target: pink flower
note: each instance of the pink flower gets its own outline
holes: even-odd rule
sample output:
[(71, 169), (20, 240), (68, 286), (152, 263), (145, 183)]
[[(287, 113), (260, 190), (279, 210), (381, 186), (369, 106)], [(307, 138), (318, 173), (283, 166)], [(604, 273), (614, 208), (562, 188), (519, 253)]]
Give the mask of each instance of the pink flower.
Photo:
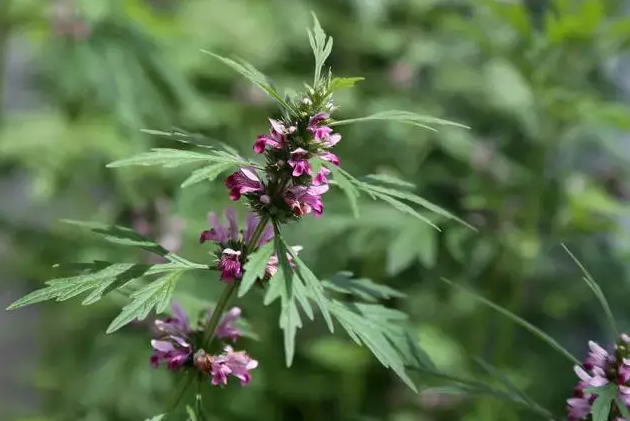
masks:
[(317, 186), (322, 185), (327, 185), (328, 183), (327, 175), (331, 172), (328, 168), (324, 167), (322, 167), (315, 177), (313, 179), (313, 185)]
[(311, 174), (311, 168), (307, 157), (309, 152), (302, 148), (298, 148), (291, 152), (291, 158), (288, 162), (293, 169), (292, 175), (295, 177), (299, 177), (303, 174)]
[(586, 418), (590, 413), (591, 409), (591, 405), (587, 399), (583, 398), (571, 398), (567, 400), (567, 409), (569, 414), (568, 416), (569, 420), (580, 420)]
[(324, 193), (330, 188), (325, 183), (320, 185), (306, 186), (295, 186), (289, 189), (288, 190), (285, 196), (285, 201), (292, 209), (295, 215), (300, 216), (312, 213), (317, 217), (321, 216), (323, 212), (323, 203), (320, 195)]
[[(274, 253), (269, 260), (266, 266), (266, 274), (270, 277), (268, 278), (273, 278), (277, 272), (278, 268), (279, 260), (277, 254)], [(293, 258), (290, 253), (287, 253), (287, 258), (291, 267), (295, 268), (295, 264)], [(302, 246), (292, 246), (291, 248), (293, 252), (297, 255), (303, 248)]]
[(341, 134), (335, 134), (331, 128), (327, 126), (319, 126), (322, 122), (330, 117), (328, 113), (319, 113), (312, 117), (311, 118), (308, 126), (308, 130), (314, 134), (314, 140), (319, 143), (326, 147), (332, 147), (338, 143), (341, 139)]
[(242, 194), (254, 193), (259, 192), (264, 192), (264, 187), (261, 180), (252, 168), (245, 167), (241, 167), (240, 170), (232, 174), (226, 178), (225, 185), (230, 191), (230, 199), (236, 201), (240, 199)]
[(192, 347), (187, 340), (192, 331), (187, 317), (184, 311), (179, 304), (173, 302), (171, 306), (173, 316), (163, 320), (155, 320), (155, 327), (158, 338), (150, 341), (154, 351), (150, 359), (151, 364), (154, 368), (158, 367), (160, 363), (166, 362), (169, 369), (175, 371), (181, 368), (188, 360), (192, 353)]
[(237, 279), (240, 279), (242, 275), (242, 266), (240, 261), (241, 251), (234, 250), (230, 248), (224, 248), (221, 255), (218, 266), (219, 270), (221, 270), (221, 280), (230, 283)]
[[(240, 331), (236, 328), (235, 323), (241, 315), (241, 309), (238, 307), (233, 307), (227, 312), (223, 315), (217, 327), (216, 334), (217, 337), (223, 339), (230, 339), (234, 342), (236, 342), (240, 336)], [(209, 321), (213, 313), (213, 310), (209, 310), (207, 314), (207, 321)]]
[(320, 158), (326, 161), (330, 162), (336, 166), (340, 166), (340, 161), (338, 157), (334, 154), (330, 152), (324, 151), (326, 152), (321, 152), (317, 154)]
[(250, 371), (254, 369), (258, 366), (258, 362), (247, 355), (246, 351), (234, 351), (232, 347), (226, 346), (221, 354), (214, 356), (209, 356), (201, 349), (195, 356), (195, 364), (198, 368), (211, 376), (211, 383), (216, 386), (223, 386), (228, 384), (228, 377), (231, 376), (238, 378), (241, 382), (241, 386), (246, 386), (251, 380), (251, 376)]

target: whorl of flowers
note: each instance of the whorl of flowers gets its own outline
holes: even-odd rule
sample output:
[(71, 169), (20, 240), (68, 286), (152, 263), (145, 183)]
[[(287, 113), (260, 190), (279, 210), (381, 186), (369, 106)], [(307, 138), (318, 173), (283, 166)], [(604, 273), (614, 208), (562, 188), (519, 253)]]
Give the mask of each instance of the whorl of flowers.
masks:
[[(589, 342), (590, 353), (582, 365), (575, 365), (574, 370), (580, 380), (574, 389), (573, 396), (567, 400), (568, 421), (586, 420), (590, 418), (592, 406), (599, 395), (591, 389), (613, 384), (618, 390), (620, 398), (618, 402), (630, 409), (630, 336), (622, 333), (613, 350), (606, 350), (593, 341)], [(623, 418), (617, 403), (613, 401), (608, 418), (612, 421), (628, 421)]]
[[(255, 231), (259, 229), (260, 219), (256, 214), (250, 213), (246, 220), (245, 229), (239, 229), (235, 209), (229, 208), (224, 211), (229, 225), (223, 225), (215, 212), (208, 215), (210, 229), (202, 232), (200, 236), (200, 243), (211, 241), (218, 245), (215, 254), (216, 262), (216, 269), (221, 272), (221, 280), (228, 284), (241, 279), (247, 251), (247, 247), (257, 248), (271, 241), (275, 235), (271, 225), (266, 225), (261, 231), (255, 244), (251, 244)], [(278, 257), (274, 253), (268, 261), (264, 277), (260, 282), (268, 280), (276, 274), (278, 265)], [(295, 246), (291, 249), (297, 254), (301, 250), (301, 246)], [(292, 255), (287, 254), (288, 261), (293, 265)]]
[[(212, 385), (227, 385), (229, 375), (238, 378), (243, 386), (248, 384), (251, 377), (249, 371), (257, 368), (258, 362), (252, 359), (243, 351), (235, 351), (230, 345), (225, 345), (220, 353), (213, 355), (208, 355), (202, 347), (203, 333), (206, 324), (212, 315), (212, 311), (208, 312), (206, 319), (196, 330), (191, 327), (188, 317), (181, 306), (174, 302), (171, 306), (172, 316), (164, 320), (155, 320), (155, 338), (151, 342), (154, 351), (150, 359), (151, 365), (156, 368), (164, 362), (170, 370), (177, 371), (187, 368), (193, 368), (199, 370), (208, 375)], [(223, 315), (214, 335), (219, 339), (236, 342), (241, 335), (235, 325), (236, 321), (240, 317), (241, 311), (238, 307), (234, 307)]]
[[(270, 129), (268, 133), (259, 135), (253, 145), (254, 152), (265, 156), (266, 164), (263, 177), (252, 167), (243, 167), (226, 178), (225, 185), (229, 190), (230, 199), (236, 201), (245, 196), (250, 205), (259, 215), (266, 214), (281, 222), (298, 219), (302, 216), (312, 213), (317, 217), (321, 216), (324, 210), (322, 195), (329, 189), (327, 176), (331, 171), (320, 164), (322, 160), (337, 166), (341, 163), (339, 158), (330, 151), (341, 139), (341, 135), (334, 132), (328, 125), (330, 114), (334, 108), (326, 89), (322, 89), (323, 93), (309, 87), (307, 96), (295, 104), (296, 116), (286, 116), (283, 120), (269, 119)], [(315, 160), (321, 161), (314, 165)]]

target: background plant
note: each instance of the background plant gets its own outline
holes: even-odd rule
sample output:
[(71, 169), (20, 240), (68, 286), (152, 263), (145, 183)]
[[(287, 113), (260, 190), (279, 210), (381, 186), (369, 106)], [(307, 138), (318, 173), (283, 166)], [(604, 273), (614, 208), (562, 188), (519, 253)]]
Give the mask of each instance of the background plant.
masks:
[[(363, 88), (338, 95), (340, 117), (354, 117), (391, 108), (445, 116), (473, 127), (469, 132), (441, 130), (440, 137), (400, 125), (356, 125), (343, 130), (348, 142), (338, 148), (347, 169), (354, 174), (389, 173), (415, 183), (417, 192), (481, 227), (483, 234), (470, 235), (455, 225), (438, 234), (375, 203), (362, 203), (360, 219), (340, 215), (347, 203), (343, 194), (327, 196), (327, 206), (336, 210), (319, 223), (305, 221), (287, 242), (306, 235), (313, 241), (302, 257), (323, 278), (343, 268), (405, 291), (411, 298), (407, 304), (392, 302), (411, 313), (423, 346), (442, 368), (463, 376), (474, 368), (465, 355), (483, 356), (525, 389), (536, 401), (560, 414), (574, 381), (570, 369), (558, 371), (562, 359), (471, 300), (437, 282), (439, 276), (470, 284), (548, 332), (576, 354), (583, 353), (586, 338), (597, 339), (598, 326), (588, 289), (579, 284), (574, 266), (558, 246), (562, 239), (582, 259), (611, 298), (611, 307), (624, 309), (625, 252), (618, 218), (625, 213), (624, 151), (617, 133), (625, 129), (627, 109), (605, 75), (606, 66), (624, 47), (628, 36), (616, 2), (554, 2), (555, 15), (544, 4), (492, 2), (323, 3), (315, 7), (303, 3), (188, 2), (167, 14), (130, 1), (128, 13), (160, 47), (162, 68), (169, 66), (195, 89), (198, 102), (187, 101), (186, 109), (172, 110), (172, 123), (144, 125), (168, 130), (172, 124), (228, 141), (243, 151), (264, 127), (265, 118), (273, 108), (228, 70), (197, 51), (201, 48), (245, 57), (281, 85), (297, 86), (310, 78), (309, 50), (301, 41), (312, 7), (336, 41), (331, 65), (346, 74), (366, 76)], [(205, 257), (195, 243), (207, 210), (227, 203), (223, 189), (204, 184), (178, 190), (184, 173), (156, 171), (128, 172), (104, 170), (105, 163), (146, 149), (157, 138), (130, 139), (112, 108), (91, 106), (92, 125), (63, 120), (56, 130), (36, 122), (50, 121), (52, 113), (37, 112), (24, 124), (25, 116), (5, 115), (0, 147), (5, 171), (27, 167), (41, 186), (56, 179), (72, 212), (62, 216), (130, 225), (134, 208), (155, 224), (153, 238), (168, 225), (154, 204), (159, 197), (171, 200), (171, 212), (189, 221), (182, 240), (182, 255)], [(277, 361), (266, 368), (269, 377), (243, 394), (235, 390), (215, 409), (218, 418), (350, 417), (360, 414), (381, 419), (454, 416), (454, 411), (488, 419), (526, 416), (493, 400), (458, 398), (454, 400), (404, 392), (398, 382), (348, 342), (333, 340), (315, 325), (303, 331), (304, 345), (296, 350), (295, 366), (285, 373), (283, 356), (259, 343), (258, 358)], [(111, 354), (112, 338), (96, 335), (117, 313), (121, 304), (104, 302), (89, 314), (71, 304), (50, 307), (52, 326), (44, 326), (40, 335), (45, 350), (34, 381), (48, 402), (40, 412), (63, 419), (139, 419), (150, 411), (171, 386), (147, 374), (144, 333), (130, 334), (122, 342), (129, 353)], [(122, 254), (59, 224), (46, 227), (5, 218), (3, 226), (19, 259), (10, 259), (14, 271), (33, 279), (46, 279), (53, 263), (94, 259), (121, 260)], [(48, 23), (20, 5), (12, 1), (14, 29), (39, 36)], [(95, 372), (127, 385), (130, 391), (123, 400), (105, 390), (107, 381), (91, 382)], [(254, 314), (262, 336), (275, 327), (275, 319)], [(56, 114), (70, 114), (60, 93), (50, 93)], [(293, 18), (281, 24), (266, 25), (279, 7)], [(83, 395), (84, 407), (78, 410), (72, 396)], [(50, 208), (51, 195), (41, 197), (41, 207)], [(51, 33), (42, 39), (53, 43), (59, 38)], [(91, 199), (96, 193), (108, 201)], [(112, 177), (129, 177), (114, 183)]]

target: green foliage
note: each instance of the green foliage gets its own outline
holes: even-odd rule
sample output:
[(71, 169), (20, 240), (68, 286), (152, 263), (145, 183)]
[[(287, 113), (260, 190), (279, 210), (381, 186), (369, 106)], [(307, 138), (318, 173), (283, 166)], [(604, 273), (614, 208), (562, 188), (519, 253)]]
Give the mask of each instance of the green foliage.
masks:
[(112, 333), (134, 320), (144, 320), (154, 308), (157, 315), (164, 312), (170, 303), (178, 280), (184, 271), (180, 270), (168, 274), (154, 281), (130, 295), (131, 302), (123, 308), (121, 313), (112, 322), (107, 329), (107, 333)]
[(247, 263), (243, 266), (244, 274), (239, 286), (238, 295), (240, 297), (244, 296), (254, 285), (257, 279), (263, 277), (268, 262), (274, 252), (274, 242), (269, 242), (250, 255), (249, 254)]
[(319, 83), (321, 76), (321, 71), (325, 62), (332, 52), (333, 41), (332, 37), (328, 37), (322, 28), (315, 14), (313, 13), (314, 26), (312, 31), (307, 29), (309, 41), (315, 57), (315, 65), (313, 86), (315, 86)]

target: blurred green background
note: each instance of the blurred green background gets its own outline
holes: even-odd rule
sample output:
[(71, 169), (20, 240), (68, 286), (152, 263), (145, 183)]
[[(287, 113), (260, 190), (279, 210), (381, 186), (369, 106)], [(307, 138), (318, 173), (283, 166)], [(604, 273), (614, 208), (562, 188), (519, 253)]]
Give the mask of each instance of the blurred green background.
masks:
[[(394, 123), (369, 123), (343, 127), (338, 156), (351, 174), (388, 173), (417, 184), (417, 193), (448, 209), (480, 228), (479, 234), (450, 222), (441, 233), (378, 202), (361, 202), (361, 217), (353, 220), (342, 193), (334, 190), (325, 196), (326, 214), (320, 221), (309, 217), (290, 230), (290, 243), (304, 245), (303, 258), (321, 278), (345, 269), (408, 293), (409, 299), (388, 303), (408, 312), (420, 344), (444, 372), (481, 378), (469, 357), (481, 355), (544, 406), (561, 415), (575, 381), (571, 366), (550, 348), (497, 314), (439, 282), (440, 275), (472, 287), (545, 330), (581, 358), (588, 339), (607, 341), (597, 303), (559, 243), (565, 242), (591, 271), (609, 298), (621, 326), (628, 328), (630, 196), (630, 112), (624, 87), (630, 85), (630, 66), (623, 56), (630, 43), (630, 21), (620, 0), (180, 0), (140, 1), (0, 0), (0, 95), (4, 104), (0, 120), (0, 301), (4, 305), (56, 275), (52, 264), (97, 259), (133, 263), (149, 257), (117, 249), (56, 222), (60, 218), (86, 219), (132, 226), (195, 261), (207, 260), (209, 249), (196, 242), (209, 210), (220, 212), (230, 203), (222, 183), (203, 183), (180, 190), (188, 169), (105, 169), (105, 164), (155, 146), (180, 147), (139, 132), (144, 128), (167, 130), (174, 126), (223, 140), (250, 157), (254, 136), (267, 130), (267, 118), (277, 110), (267, 97), (199, 48), (246, 59), (282, 86), (298, 89), (312, 78), (313, 59), (306, 35), (312, 9), (335, 42), (330, 64), (338, 76), (364, 76), (366, 81), (337, 95), (338, 118), (356, 117), (387, 109), (402, 109), (452, 120), (471, 126), (472, 130), (443, 129), (437, 134)], [(108, 336), (103, 332), (124, 303), (112, 297), (86, 309), (76, 301), (40, 305), (0, 315), (0, 419), (8, 421), (137, 421), (161, 412), (174, 387), (168, 373), (149, 369), (149, 330), (141, 322)], [(266, 308), (252, 297), (238, 303), (261, 339), (242, 344), (261, 363), (249, 388), (210, 389), (206, 401), (213, 420), (242, 421), (347, 420), (402, 421), (422, 420), (513, 421), (535, 417), (512, 405), (483, 397), (429, 393), (414, 394), (364, 350), (342, 335), (331, 337), (318, 321), (300, 330), (294, 367), (286, 369), (276, 308)], [(215, 299), (221, 285), (213, 278), (188, 278), (179, 285), (178, 298), (191, 310)], [(413, 376), (421, 384), (436, 384), (422, 375)]]

